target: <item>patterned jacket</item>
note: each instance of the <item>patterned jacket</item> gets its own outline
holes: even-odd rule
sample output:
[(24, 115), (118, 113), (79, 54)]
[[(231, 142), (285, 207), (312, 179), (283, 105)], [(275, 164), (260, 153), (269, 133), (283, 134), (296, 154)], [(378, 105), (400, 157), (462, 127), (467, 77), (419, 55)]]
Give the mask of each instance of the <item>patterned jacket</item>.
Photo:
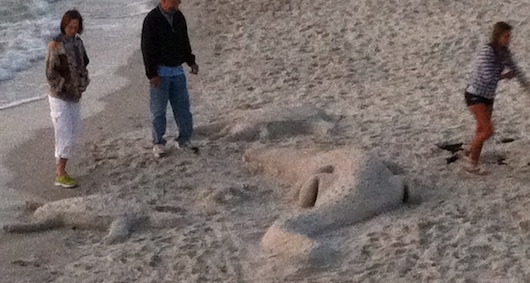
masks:
[(491, 44), (485, 44), (480, 49), (477, 57), (470, 82), (467, 91), (472, 94), (490, 99), (494, 99), (496, 95), (496, 90), (498, 83), (501, 79), (501, 75), (505, 68), (507, 68), (514, 72), (517, 79), (524, 86), (530, 86), (527, 78), (517, 65), (510, 50), (506, 47), (502, 47), (498, 51), (493, 48)]
[(53, 40), (59, 43), (57, 47), (49, 47), (46, 58), (46, 75), (50, 88), (50, 95), (67, 101), (76, 102), (80, 100), (82, 94), (86, 89), (90, 81), (88, 75), (87, 67), (89, 60), (81, 38), (77, 35), (72, 38), (60, 35)]

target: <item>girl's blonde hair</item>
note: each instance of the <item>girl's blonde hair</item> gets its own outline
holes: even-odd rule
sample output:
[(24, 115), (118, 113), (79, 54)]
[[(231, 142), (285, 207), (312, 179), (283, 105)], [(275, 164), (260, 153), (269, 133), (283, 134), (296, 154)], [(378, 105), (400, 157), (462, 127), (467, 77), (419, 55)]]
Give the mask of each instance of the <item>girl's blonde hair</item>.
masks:
[(507, 31), (511, 31), (513, 27), (509, 24), (505, 22), (498, 22), (494, 24), (493, 29), (490, 40), (492, 44), (497, 44), (502, 34)]

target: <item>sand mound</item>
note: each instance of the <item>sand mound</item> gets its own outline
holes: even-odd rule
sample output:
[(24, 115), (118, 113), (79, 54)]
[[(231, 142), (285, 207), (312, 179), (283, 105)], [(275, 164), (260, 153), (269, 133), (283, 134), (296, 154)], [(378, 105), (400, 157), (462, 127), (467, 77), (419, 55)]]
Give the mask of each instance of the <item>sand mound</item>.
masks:
[(330, 135), (335, 125), (335, 119), (321, 110), (310, 106), (301, 106), (299, 107), (268, 107), (250, 110), (236, 111), (227, 117), (222, 118), (218, 121), (203, 125), (199, 125), (195, 131), (196, 135), (200, 137), (203, 136), (213, 139), (221, 139), (229, 141), (247, 141), (247, 142), (259, 140), (261, 141), (274, 140), (301, 135), (313, 135), (319, 137)]

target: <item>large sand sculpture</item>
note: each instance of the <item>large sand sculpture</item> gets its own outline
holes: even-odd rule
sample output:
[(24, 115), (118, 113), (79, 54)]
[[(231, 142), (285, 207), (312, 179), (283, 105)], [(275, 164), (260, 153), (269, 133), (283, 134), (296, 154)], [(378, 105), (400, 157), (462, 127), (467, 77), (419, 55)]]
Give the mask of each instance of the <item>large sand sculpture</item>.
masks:
[(263, 248), (268, 252), (293, 256), (299, 255), (318, 256), (313, 254), (322, 252), (314, 237), (324, 232), (362, 221), (386, 211), (399, 207), (403, 202), (406, 193), (403, 177), (392, 173), (382, 161), (373, 156), (355, 148), (345, 148), (328, 151), (323, 151), (315, 149), (297, 150), (286, 148), (265, 149), (251, 150), (245, 153), (244, 160), (253, 169), (268, 175), (280, 178), (290, 183), (294, 189), (296, 198), (299, 206), (304, 209), (297, 211), (278, 220), (267, 231), (262, 240)]

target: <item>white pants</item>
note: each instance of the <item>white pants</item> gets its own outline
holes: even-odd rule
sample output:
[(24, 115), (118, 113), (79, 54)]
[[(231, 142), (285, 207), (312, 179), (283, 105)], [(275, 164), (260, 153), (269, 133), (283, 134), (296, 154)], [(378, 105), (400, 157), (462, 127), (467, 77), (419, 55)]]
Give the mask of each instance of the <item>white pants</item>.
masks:
[(55, 131), (55, 156), (57, 160), (62, 159), (68, 159), (72, 157), (74, 153), (78, 137), (79, 137), (81, 128), (81, 119), (80, 102), (77, 103), (65, 101), (61, 99), (49, 96), (49, 101), (52, 121)]

